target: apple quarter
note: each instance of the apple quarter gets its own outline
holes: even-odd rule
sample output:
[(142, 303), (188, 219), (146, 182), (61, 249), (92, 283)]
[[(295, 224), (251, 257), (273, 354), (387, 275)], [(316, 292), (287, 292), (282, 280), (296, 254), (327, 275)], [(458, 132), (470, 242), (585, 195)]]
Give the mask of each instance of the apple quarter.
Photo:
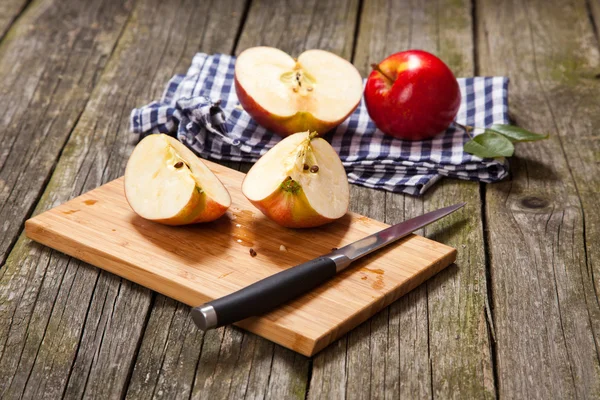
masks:
[(231, 204), (231, 198), (227, 190), (213, 172), (188, 148), (177, 140), (164, 134), (154, 134), (146, 137), (136, 146), (129, 159), (125, 174), (125, 195), (132, 209), (140, 216), (146, 219), (170, 225), (179, 225), (212, 221), (222, 216)]

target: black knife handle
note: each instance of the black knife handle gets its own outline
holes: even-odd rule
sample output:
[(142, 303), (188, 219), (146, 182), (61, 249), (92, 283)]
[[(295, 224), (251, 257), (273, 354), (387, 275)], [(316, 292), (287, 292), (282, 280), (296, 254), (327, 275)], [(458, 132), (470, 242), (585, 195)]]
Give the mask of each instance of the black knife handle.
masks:
[(336, 263), (328, 257), (320, 257), (280, 272), (266, 278), (228, 295), (214, 300), (192, 309), (193, 320), (200, 329), (206, 330), (234, 323), (252, 316), (264, 314), (280, 305), (293, 299), (328, 280), (336, 274)]

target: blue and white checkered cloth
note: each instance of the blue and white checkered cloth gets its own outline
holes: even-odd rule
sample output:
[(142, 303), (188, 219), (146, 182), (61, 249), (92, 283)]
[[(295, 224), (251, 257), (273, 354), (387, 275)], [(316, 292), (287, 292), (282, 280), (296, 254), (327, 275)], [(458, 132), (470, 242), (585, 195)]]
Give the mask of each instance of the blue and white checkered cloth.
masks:
[[(186, 75), (176, 75), (169, 82), (161, 100), (133, 110), (131, 114), (131, 131), (143, 136), (152, 133), (176, 133), (177, 138), (202, 157), (223, 160), (254, 162), (282, 139), (258, 125), (239, 105), (234, 86), (234, 69), (235, 57), (219, 54), (211, 55), (197, 53)], [(373, 188), (416, 195), (422, 194), (443, 176), (475, 181), (490, 182), (501, 180), (507, 175), (508, 165), (505, 160), (483, 159), (463, 152), (463, 144), (470, 139), (464, 130), (452, 126), (434, 138), (421, 141), (406, 141), (387, 136), (377, 129), (369, 116), (363, 100), (353, 114), (325, 137), (339, 154), (351, 183)], [(481, 127), (508, 123), (508, 79), (504, 77), (458, 78), (463, 99), (456, 119), (460, 124)]]

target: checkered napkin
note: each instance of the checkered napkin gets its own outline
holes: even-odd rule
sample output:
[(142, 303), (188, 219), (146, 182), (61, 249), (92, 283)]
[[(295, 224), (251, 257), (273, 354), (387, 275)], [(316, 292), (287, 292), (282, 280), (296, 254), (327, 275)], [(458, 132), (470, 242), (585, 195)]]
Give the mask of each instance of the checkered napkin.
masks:
[[(239, 106), (233, 83), (235, 57), (219, 54), (211, 55), (197, 53), (186, 75), (176, 75), (169, 82), (161, 100), (133, 110), (131, 114), (131, 131), (143, 136), (152, 133), (176, 133), (177, 138), (202, 157), (223, 160), (254, 162), (282, 139), (259, 125)], [(367, 112), (365, 104), (362, 100), (354, 113), (339, 126), (325, 136), (340, 156), (351, 183), (373, 188), (416, 195), (422, 194), (434, 183), (444, 176), (476, 181), (491, 182), (501, 180), (507, 175), (508, 165), (505, 161), (482, 159), (464, 152), (463, 144), (470, 139), (463, 129), (452, 126), (434, 138), (421, 141), (404, 141), (385, 135), (375, 127)], [(460, 124), (483, 127), (498, 123), (508, 123), (508, 79), (504, 77), (458, 78), (463, 100), (456, 119)]]

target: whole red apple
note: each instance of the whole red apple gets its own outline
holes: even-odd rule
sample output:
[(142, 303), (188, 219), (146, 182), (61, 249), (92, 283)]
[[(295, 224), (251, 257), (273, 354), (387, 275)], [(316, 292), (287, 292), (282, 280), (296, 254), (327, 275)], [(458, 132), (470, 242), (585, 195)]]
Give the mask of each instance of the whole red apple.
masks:
[(451, 70), (437, 57), (427, 52), (419, 50), (411, 50), (393, 54), (378, 64), (373, 64), (373, 69), (367, 81), (364, 95), (368, 112), (378, 128), (385, 133), (398, 138), (413, 140), (420, 140), (432, 137), (443, 131), (454, 121), (460, 105), (461, 95), (457, 81)]

